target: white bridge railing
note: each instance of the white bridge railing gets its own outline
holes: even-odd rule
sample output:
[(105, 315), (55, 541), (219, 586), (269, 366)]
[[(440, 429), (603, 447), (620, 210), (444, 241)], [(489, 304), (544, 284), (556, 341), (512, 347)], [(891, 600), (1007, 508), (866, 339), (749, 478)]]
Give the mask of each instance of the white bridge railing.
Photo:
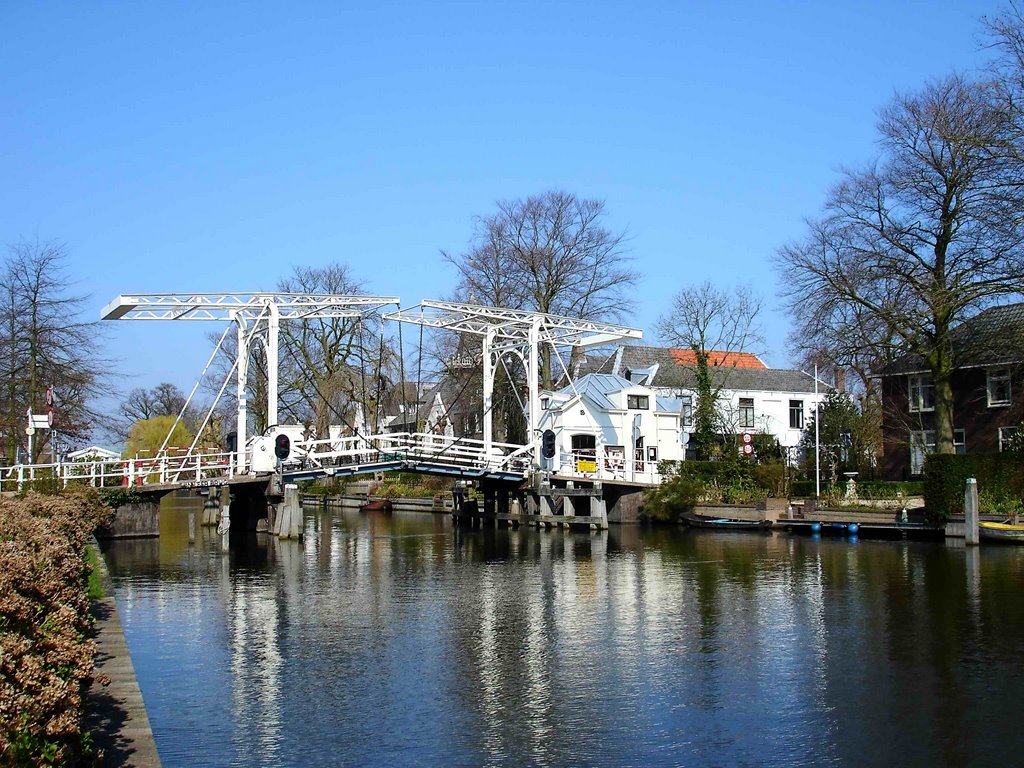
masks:
[(114, 459), (36, 464), (20, 464), (0, 468), (0, 491), (17, 491), (37, 484), (62, 487), (77, 484), (104, 487), (199, 483), (216, 478), (234, 477), (237, 454), (231, 453), (196, 453), (176, 456), (170, 455), (150, 458)]
[[(531, 465), (532, 446), (495, 442), (488, 453), (482, 441), (421, 433), (386, 433), (376, 435), (347, 437), (336, 440), (296, 441), (282, 468), (286, 474), (303, 473), (331, 475), (338, 469), (357, 467), (372, 471), (373, 467), (396, 462), (423, 463), (464, 471), (512, 474), (525, 476)], [(236, 475), (237, 457), (235, 453), (204, 453), (191, 454), (38, 464), (21, 464), (0, 468), (0, 491), (18, 491), (38, 483), (50, 488), (81, 484), (97, 487), (131, 487), (174, 484), (182, 486), (200, 485), (212, 479), (232, 478)], [(251, 467), (251, 448), (248, 448), (246, 465)]]
[(532, 446), (497, 442), (491, 443), (490, 452), (486, 450), (483, 441), (466, 438), (457, 438), (427, 433), (410, 433), (409, 432), (347, 437), (336, 440), (319, 440), (293, 443), (292, 455), (285, 463), (284, 472), (323, 469), (325, 474), (331, 474), (330, 469), (400, 462), (423, 463), (463, 470), (525, 475), (531, 466)]

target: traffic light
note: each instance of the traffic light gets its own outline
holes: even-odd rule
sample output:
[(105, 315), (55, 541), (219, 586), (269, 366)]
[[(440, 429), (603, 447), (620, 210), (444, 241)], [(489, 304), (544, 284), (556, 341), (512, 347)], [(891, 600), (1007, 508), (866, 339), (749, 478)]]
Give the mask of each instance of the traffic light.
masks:
[(556, 453), (556, 436), (554, 430), (546, 429), (542, 435), (542, 456), (547, 459), (555, 458)]
[(290, 438), (285, 434), (282, 433), (277, 435), (275, 439), (274, 450), (276, 456), (279, 460), (283, 460), (287, 459), (290, 453)]

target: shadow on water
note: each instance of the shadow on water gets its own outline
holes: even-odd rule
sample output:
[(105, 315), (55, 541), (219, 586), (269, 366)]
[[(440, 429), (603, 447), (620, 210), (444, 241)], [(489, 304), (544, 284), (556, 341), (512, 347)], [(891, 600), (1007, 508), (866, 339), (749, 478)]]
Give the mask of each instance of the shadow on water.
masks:
[(1014, 764), (1024, 743), (1014, 730), (989, 739), (991, 725), (1012, 712), (1024, 689), (1017, 645), (1024, 629), (1024, 601), (1018, 600), (1024, 557), (1015, 549), (973, 551), (942, 544), (874, 542), (620, 526), (601, 533), (452, 528), (444, 515), (307, 510), (302, 544), (252, 534), (232, 541), (227, 552), (213, 529), (196, 528), (188, 503), (166, 508), (159, 541), (115, 542), (107, 550), (128, 635), (159, 747), (167, 765), (437, 764), (638, 765), (713, 764), (802, 765), (909, 765)]

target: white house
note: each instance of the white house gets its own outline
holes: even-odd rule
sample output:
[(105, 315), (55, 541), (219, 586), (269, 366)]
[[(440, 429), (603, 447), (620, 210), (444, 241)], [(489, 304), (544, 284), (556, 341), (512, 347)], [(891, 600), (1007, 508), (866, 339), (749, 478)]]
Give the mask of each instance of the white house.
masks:
[[(732, 434), (761, 433), (773, 436), (784, 449), (798, 447), (804, 429), (818, 405), (832, 388), (820, 383), (816, 395), (813, 376), (797, 370), (768, 368), (757, 356), (749, 353), (710, 352), (714, 387), (721, 386), (717, 407), (724, 431)], [(618, 375), (633, 383), (649, 387), (663, 397), (678, 399), (683, 430), (688, 433), (693, 426), (693, 409), (696, 402), (695, 359), (691, 350), (656, 347), (623, 345), (597, 367), (600, 372)]]
[(561, 475), (578, 475), (599, 479), (634, 480), (640, 482), (657, 482), (657, 463), (662, 460), (680, 460), (684, 459), (679, 400), (662, 396), (650, 387), (611, 374), (587, 374), (561, 390), (541, 393), (542, 412), (538, 423), (541, 430), (551, 429), (556, 435), (556, 455), (547, 467)]
[(64, 457), (66, 461), (77, 462), (91, 462), (117, 460), (121, 458), (121, 454), (111, 450), (96, 445), (67, 453)]

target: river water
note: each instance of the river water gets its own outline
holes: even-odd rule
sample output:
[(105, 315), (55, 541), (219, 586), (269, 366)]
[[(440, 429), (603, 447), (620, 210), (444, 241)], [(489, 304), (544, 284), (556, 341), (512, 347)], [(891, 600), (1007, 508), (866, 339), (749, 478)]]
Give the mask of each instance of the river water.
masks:
[(1024, 548), (874, 541), (626, 527), (599, 533), (454, 529), (445, 515), (306, 510), (303, 544), (252, 535), (225, 549), (215, 531), (196, 524), (200, 507), (188, 501), (166, 500), (158, 540), (115, 541), (106, 551), (122, 621), (161, 757), (166, 766), (442, 765), (447, 766), (869, 765), (1010, 766), (1024, 762), (1024, 731), (1018, 723), (1024, 699)]

